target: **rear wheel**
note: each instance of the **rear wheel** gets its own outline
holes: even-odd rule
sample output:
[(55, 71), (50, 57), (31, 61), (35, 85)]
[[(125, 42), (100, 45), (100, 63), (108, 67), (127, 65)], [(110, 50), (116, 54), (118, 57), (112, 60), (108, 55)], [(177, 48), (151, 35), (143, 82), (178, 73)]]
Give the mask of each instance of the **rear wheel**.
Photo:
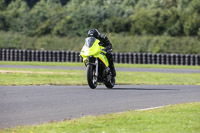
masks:
[(88, 65), (87, 68), (87, 77), (88, 85), (89, 85), (91, 89), (95, 89), (97, 86), (97, 79), (95, 66), (91, 65)]
[(113, 88), (115, 84), (115, 77), (112, 77), (111, 80), (110, 80), (107, 82), (105, 82), (105, 86), (108, 88)]

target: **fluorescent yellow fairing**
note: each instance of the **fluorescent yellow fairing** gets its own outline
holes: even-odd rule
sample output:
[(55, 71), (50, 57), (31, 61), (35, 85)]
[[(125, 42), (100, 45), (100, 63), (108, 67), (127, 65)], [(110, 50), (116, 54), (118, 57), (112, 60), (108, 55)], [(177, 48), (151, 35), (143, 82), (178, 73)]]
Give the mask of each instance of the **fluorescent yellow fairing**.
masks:
[(83, 62), (86, 63), (87, 61), (87, 57), (89, 56), (93, 56), (100, 59), (106, 66), (107, 68), (109, 65), (108, 60), (106, 56), (105, 57), (106, 52), (100, 49), (104, 49), (104, 47), (99, 45), (99, 41), (100, 42), (97, 38), (92, 45), (91, 47), (87, 47), (87, 45), (85, 44), (82, 49), (80, 54), (83, 58)]

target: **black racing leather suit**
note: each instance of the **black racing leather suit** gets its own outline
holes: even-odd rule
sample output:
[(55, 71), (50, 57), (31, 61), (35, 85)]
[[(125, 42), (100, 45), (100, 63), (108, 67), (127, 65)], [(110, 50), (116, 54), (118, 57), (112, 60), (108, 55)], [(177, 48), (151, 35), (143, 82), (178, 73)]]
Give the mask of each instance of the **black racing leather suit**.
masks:
[(107, 51), (106, 56), (108, 58), (109, 66), (111, 70), (113, 78), (114, 77), (116, 77), (116, 73), (113, 61), (112, 52), (111, 54), (112, 45), (109, 40), (107, 36), (105, 35), (100, 35), (98, 38), (100, 41), (99, 45), (104, 46), (102, 47), (106, 47), (105, 48), (106, 53)]

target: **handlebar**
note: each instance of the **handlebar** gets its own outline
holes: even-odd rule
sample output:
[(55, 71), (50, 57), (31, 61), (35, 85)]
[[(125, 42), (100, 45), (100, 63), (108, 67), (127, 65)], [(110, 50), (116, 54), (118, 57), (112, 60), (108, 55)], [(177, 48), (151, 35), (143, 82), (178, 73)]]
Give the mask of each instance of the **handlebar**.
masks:
[(108, 50), (104, 48), (105, 49), (100, 49), (106, 52), (112, 52), (112, 49), (108, 49)]

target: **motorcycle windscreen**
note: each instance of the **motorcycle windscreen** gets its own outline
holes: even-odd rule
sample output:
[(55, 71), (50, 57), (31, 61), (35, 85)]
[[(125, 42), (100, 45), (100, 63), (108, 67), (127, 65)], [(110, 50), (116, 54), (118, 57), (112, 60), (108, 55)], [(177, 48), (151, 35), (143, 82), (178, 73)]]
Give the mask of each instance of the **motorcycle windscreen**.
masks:
[(96, 40), (96, 38), (94, 37), (87, 37), (85, 40), (85, 46), (89, 48), (92, 47), (92, 46)]

